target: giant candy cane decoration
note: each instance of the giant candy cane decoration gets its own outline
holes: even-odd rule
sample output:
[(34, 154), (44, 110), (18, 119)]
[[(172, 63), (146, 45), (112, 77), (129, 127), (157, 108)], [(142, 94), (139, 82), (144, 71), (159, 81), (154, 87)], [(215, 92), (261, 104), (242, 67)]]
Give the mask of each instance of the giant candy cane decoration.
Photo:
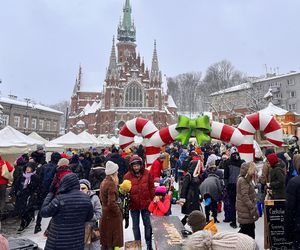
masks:
[[(211, 121), (211, 126), (212, 130), (210, 134), (211, 138), (219, 139), (223, 141), (228, 142), (238, 147), (241, 158), (248, 162), (253, 161), (254, 151), (254, 133), (257, 131), (263, 131), (265, 136), (268, 141), (277, 146), (281, 146), (283, 142), (283, 133), (281, 127), (274, 117), (260, 112), (245, 116), (238, 128), (233, 127), (219, 122)], [(134, 141), (134, 135), (141, 135), (145, 138), (146, 144), (146, 160), (149, 167), (159, 155), (161, 147), (174, 141), (179, 132), (176, 129), (176, 124), (158, 130), (152, 122), (143, 118), (135, 118), (125, 123), (125, 124), (121, 130), (119, 140), (121, 149), (130, 146)]]

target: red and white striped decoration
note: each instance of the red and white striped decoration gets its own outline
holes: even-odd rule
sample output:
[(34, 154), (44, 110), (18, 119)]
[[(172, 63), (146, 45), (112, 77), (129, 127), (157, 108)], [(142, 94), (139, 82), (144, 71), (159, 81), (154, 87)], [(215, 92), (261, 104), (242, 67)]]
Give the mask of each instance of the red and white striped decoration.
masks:
[[(238, 147), (241, 158), (248, 162), (253, 161), (254, 153), (254, 148), (253, 144), (254, 138), (254, 133), (257, 131), (263, 131), (265, 136), (268, 141), (277, 146), (281, 146), (283, 142), (283, 134), (281, 126), (272, 116), (258, 112), (245, 117), (237, 128), (221, 123), (213, 121), (211, 123), (212, 130), (210, 136), (213, 138), (228, 142)], [(152, 122), (143, 118), (135, 118), (126, 123), (121, 130), (119, 140), (121, 149), (130, 146), (134, 141), (134, 135), (140, 135), (147, 139), (146, 142), (146, 156), (147, 166), (150, 166), (159, 155), (161, 147), (174, 141), (178, 133), (176, 129), (176, 124), (158, 130)]]

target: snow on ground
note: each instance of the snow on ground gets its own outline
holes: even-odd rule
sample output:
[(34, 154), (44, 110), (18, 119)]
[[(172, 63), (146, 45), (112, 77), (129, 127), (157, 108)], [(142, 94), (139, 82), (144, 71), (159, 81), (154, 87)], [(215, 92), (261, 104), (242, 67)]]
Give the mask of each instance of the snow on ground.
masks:
[[(35, 224), (33, 221), (30, 225), (24, 232), (18, 235), (17, 237), (28, 238), (37, 243), (39, 247), (44, 248), (46, 240), (46, 238), (42, 235), (47, 226), (50, 219), (43, 219), (42, 224), (42, 229), (43, 231), (37, 234), (33, 234)], [(263, 249), (264, 238), (263, 221), (263, 217), (256, 222), (256, 241), (259, 245), (259, 249)], [(223, 223), (224, 216), (223, 212), (218, 215), (218, 220), (221, 222), (217, 224), (218, 232), (238, 232), (239, 229), (234, 229), (229, 226), (229, 223)], [(124, 241), (129, 241), (134, 240), (134, 236), (133, 236), (131, 220), (130, 219), (130, 224), (128, 228), (124, 230)], [(184, 216), (181, 213), (181, 207), (178, 205), (172, 205), (172, 215), (178, 216), (180, 219)], [(140, 226), (142, 239), (143, 249), (147, 249), (146, 248), (144, 237), (144, 230), (142, 219), (140, 219)]]

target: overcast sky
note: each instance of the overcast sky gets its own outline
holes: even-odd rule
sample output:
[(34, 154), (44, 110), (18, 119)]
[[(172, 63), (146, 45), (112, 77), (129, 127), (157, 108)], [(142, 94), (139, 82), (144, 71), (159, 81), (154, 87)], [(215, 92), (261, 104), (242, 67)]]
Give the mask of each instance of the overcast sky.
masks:
[[(291, 70), (300, 70), (300, 35), (299, 31), (300, 17), (300, 0), (250, 0), (246, 1), (236, 0), (131, 0), (132, 12), (137, 32), (137, 49), (144, 57), (146, 65), (151, 66), (154, 39), (156, 39), (160, 69), (167, 77), (191, 71), (200, 71), (204, 74), (207, 67), (211, 64), (224, 59), (231, 61), (236, 68), (250, 75), (261, 75), (265, 73), (265, 64), (270, 68), (279, 67), (279, 73), (285, 73)], [(99, 91), (105, 76), (105, 70), (108, 65), (113, 35), (117, 34), (117, 27), (125, 0), (2, 0), (0, 4), (1, 13), (0, 18), (0, 78), (2, 82), (0, 89), (3, 95), (14, 94), (21, 98), (27, 97), (46, 104), (53, 104), (60, 101), (70, 99), (80, 62), (84, 72), (99, 72)]]

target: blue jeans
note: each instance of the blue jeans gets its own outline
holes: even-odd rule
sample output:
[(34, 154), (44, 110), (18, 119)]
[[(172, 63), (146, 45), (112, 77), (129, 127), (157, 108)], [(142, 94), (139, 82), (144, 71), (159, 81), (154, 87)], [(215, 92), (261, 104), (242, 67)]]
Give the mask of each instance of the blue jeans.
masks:
[(135, 240), (141, 240), (141, 236), (140, 229), (139, 224), (140, 226), (140, 214), (141, 214), (145, 230), (145, 240), (147, 245), (147, 249), (152, 249), (152, 229), (150, 221), (150, 213), (148, 210), (144, 209), (145, 210), (140, 210), (130, 211), (132, 219), (133, 229), (132, 227)]

